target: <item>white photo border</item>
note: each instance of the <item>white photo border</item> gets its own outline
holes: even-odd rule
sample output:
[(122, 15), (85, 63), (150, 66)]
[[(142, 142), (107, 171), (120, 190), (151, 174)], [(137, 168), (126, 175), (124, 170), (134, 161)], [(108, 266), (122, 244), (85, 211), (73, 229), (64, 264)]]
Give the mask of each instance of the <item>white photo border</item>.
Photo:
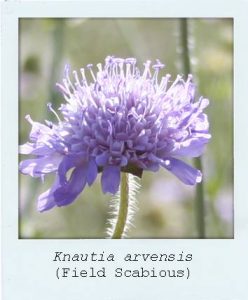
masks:
[[(244, 300), (247, 294), (247, 280), (246, 267), (248, 267), (246, 258), (248, 247), (248, 202), (246, 198), (248, 159), (247, 153), (248, 139), (248, 117), (247, 63), (248, 43), (247, 35), (248, 21), (247, 16), (248, 0), (230, 2), (221, 0), (217, 2), (212, 0), (197, 2), (193, 0), (181, 1), (103, 1), (33, 2), (2, 2), (2, 25), (1, 122), (1, 176), (2, 198), (2, 222), (3, 300), (25, 299), (50, 300), (58, 298), (62, 300), (71, 299), (133, 300), (139, 298), (145, 300), (167, 298), (171, 300), (185, 299), (198, 300)], [(168, 239), (122, 240), (85, 239), (23, 240), (18, 238), (18, 81), (18, 28), (19, 18), (41, 18), (45, 18), (128, 17), (175, 18), (185, 17), (190, 18), (233, 18), (234, 22), (234, 213), (234, 239), (180, 239), (172, 240)], [(115, 253), (119, 258), (129, 253), (192, 253), (194, 258), (190, 263), (164, 264), (164, 268), (175, 268), (188, 266), (191, 270), (191, 276), (188, 280), (157, 278), (91, 278), (58, 280), (53, 272), (57, 265), (52, 261), (56, 250), (73, 253), (85, 253), (96, 252)], [(130, 268), (140, 267), (140, 263), (125, 263)], [(146, 268), (154, 268), (154, 262), (146, 263)], [(111, 264), (107, 266), (113, 271), (116, 265)], [(103, 266), (100, 262), (93, 265), (97, 268)], [(121, 267), (127, 267), (122, 263)]]

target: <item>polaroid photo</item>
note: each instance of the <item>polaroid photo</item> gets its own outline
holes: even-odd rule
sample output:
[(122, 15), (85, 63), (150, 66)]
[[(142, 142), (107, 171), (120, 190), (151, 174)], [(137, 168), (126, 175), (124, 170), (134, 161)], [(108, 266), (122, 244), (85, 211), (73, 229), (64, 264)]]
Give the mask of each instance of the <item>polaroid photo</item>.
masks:
[(248, 3), (240, 1), (235, 4), (204, 2), (200, 4), (165, 1), (103, 1), (6, 2), (1, 4), (2, 18), (2, 99), (1, 103), (2, 121), (1, 134), (2, 168), (2, 266), (3, 300), (26, 299), (75, 299), (110, 300), (159, 299), (244, 300), (246, 296), (245, 260), (248, 232), (246, 192), (246, 152), (247, 102), (245, 56), (248, 49), (246, 38), (247, 21), (243, 11), (247, 9)]

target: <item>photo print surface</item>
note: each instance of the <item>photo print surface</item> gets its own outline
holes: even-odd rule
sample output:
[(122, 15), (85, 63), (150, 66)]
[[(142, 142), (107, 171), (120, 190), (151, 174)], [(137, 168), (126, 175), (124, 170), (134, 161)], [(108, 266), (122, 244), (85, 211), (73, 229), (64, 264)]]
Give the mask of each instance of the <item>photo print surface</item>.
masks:
[(61, 238), (233, 238), (233, 23), (232, 19), (121, 19), (19, 19), (19, 44), (20, 50), (19, 65), (19, 142), (20, 146), (19, 183), (19, 237), (36, 239)]

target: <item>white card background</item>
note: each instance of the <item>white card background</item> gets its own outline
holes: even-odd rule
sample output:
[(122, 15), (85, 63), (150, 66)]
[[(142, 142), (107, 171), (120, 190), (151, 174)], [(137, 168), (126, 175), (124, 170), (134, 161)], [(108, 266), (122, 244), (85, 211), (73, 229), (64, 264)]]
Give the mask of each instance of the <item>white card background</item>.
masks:
[[(2, 222), (3, 300), (22, 299), (62, 299), (101, 299), (105, 300), (162, 299), (194, 299), (243, 300), (247, 298), (246, 284), (247, 280), (246, 270), (248, 266), (246, 257), (248, 248), (248, 224), (247, 179), (246, 172), (248, 164), (247, 156), (248, 124), (247, 114), (248, 110), (247, 73), (247, 61), (248, 45), (247, 34), (248, 22), (247, 15), (248, 1), (238, 1), (234, 4), (223, 1), (204, 1), (197, 3), (193, 1), (119, 1), (47, 2), (37, 3), (15, 2), (3, 3), (2, 7), (2, 91), (1, 112), (2, 116), (1, 141), (2, 155), (1, 159), (2, 179)], [(235, 232), (234, 239), (226, 240), (119, 240), (22, 240), (18, 239), (18, 96), (18, 18), (25, 17), (89, 17), (234, 17), (234, 176)], [(190, 279), (170, 278), (116, 278), (110, 275), (106, 278), (67, 278), (58, 280), (55, 275), (56, 269), (61, 266), (88, 268), (92, 266), (96, 268), (106, 267), (109, 274), (113, 274), (116, 267), (131, 268), (156, 268), (166, 269), (189, 268), (191, 272)], [(182, 253), (193, 253), (193, 260), (189, 262), (170, 262), (123, 263), (123, 257), (128, 253)], [(63, 263), (53, 262), (55, 250), (73, 253), (103, 253), (115, 253), (116, 262)]]

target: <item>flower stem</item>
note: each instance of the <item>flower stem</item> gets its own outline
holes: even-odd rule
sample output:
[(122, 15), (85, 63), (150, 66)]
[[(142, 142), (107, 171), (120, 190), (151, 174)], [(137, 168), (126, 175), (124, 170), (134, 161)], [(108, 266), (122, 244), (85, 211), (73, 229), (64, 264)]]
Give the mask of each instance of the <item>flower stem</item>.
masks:
[[(196, 187), (196, 199), (195, 203), (196, 213), (196, 221), (198, 232), (198, 238), (205, 238), (205, 222), (204, 218), (205, 218), (204, 198), (203, 182), (199, 183), (198, 183)], [(195, 166), (198, 170), (202, 170), (202, 162), (200, 157), (194, 159)]]
[(189, 37), (189, 33), (188, 22), (186, 18), (181, 18), (179, 21), (179, 26), (181, 45), (182, 57), (182, 61), (183, 65), (182, 66), (184, 74), (186, 75), (191, 73), (190, 55), (189, 42), (188, 44)]
[[(190, 55), (189, 38), (190, 36), (189, 31), (188, 20), (185, 18), (180, 18), (179, 21), (180, 44), (180, 45), (182, 53), (181, 58), (182, 56), (182, 62), (183, 66), (182, 66), (184, 74), (186, 75), (191, 73), (191, 66)], [(195, 207), (196, 209), (196, 220), (197, 234), (198, 238), (205, 238), (205, 220), (204, 195), (204, 191), (203, 182), (197, 184), (196, 189)], [(196, 168), (201, 171), (202, 169), (202, 162), (200, 157), (196, 158), (194, 158), (194, 163)]]
[(120, 202), (117, 220), (115, 227), (113, 232), (112, 239), (118, 239), (122, 238), (125, 229), (128, 216), (129, 194), (129, 186), (128, 173), (121, 172), (120, 195)]
[(58, 106), (60, 101), (59, 94), (55, 88), (54, 87), (54, 83), (59, 76), (58, 71), (59, 73), (61, 62), (63, 59), (63, 54), (65, 35), (65, 20), (59, 18), (54, 21), (54, 24), (52, 36), (53, 41), (52, 48), (52, 59), (49, 78), (49, 83), (48, 81), (49, 89), (48, 87), (49, 93), (48, 98), (51, 103), (56, 107)]

